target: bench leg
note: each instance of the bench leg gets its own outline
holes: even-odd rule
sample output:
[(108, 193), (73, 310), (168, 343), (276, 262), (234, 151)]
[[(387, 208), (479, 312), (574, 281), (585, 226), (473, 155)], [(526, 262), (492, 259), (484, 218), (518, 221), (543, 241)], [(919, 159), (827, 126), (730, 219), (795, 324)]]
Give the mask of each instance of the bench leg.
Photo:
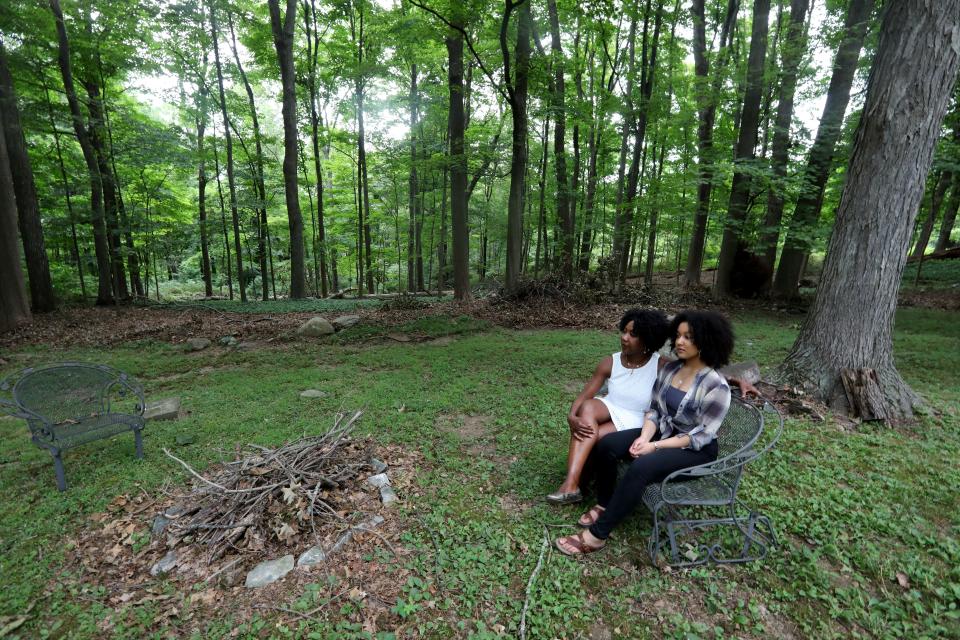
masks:
[(139, 459), (143, 459), (142, 437), (140, 428), (134, 428), (134, 432), (136, 453), (136, 457)]
[(65, 491), (66, 487), (65, 474), (61, 456), (61, 452), (59, 450), (50, 452), (53, 458), (57, 483), (58, 489), (60, 492)]

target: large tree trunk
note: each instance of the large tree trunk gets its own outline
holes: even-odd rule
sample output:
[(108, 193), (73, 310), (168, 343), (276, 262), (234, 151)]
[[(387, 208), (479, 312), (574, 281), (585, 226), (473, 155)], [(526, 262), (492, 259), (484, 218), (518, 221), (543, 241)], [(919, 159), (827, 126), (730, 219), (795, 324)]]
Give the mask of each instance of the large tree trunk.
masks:
[(782, 60), (778, 104), (771, 150), (771, 165), (772, 179), (768, 193), (767, 208), (760, 244), (764, 262), (769, 269), (772, 277), (784, 205), (785, 181), (789, 157), (790, 137), (790, 127), (792, 122), (798, 67), (806, 48), (805, 23), (810, 0), (791, 0), (791, 12), (786, 34), (781, 45), (781, 56)]
[(558, 244), (560, 249), (559, 263), (561, 272), (564, 278), (573, 279), (573, 263), (575, 224), (573, 213), (571, 191), (567, 176), (565, 137), (566, 118), (564, 61), (560, 35), (559, 19), (556, 0), (547, 0), (548, 7), (551, 37), (552, 62), (554, 71), (553, 94), (553, 104), (555, 124), (554, 131), (554, 148), (556, 180), (557, 184), (556, 205), (561, 238)]
[(218, 41), (219, 35), (218, 23), (214, 3), (210, 0), (209, 7), (211, 26), (211, 35), (213, 44), (221, 113), (224, 124), (228, 188), (234, 235), (234, 251), (236, 259), (237, 280), (241, 301), (246, 302), (246, 281), (243, 270), (242, 252), (234, 173), (233, 146), (229, 123), (230, 122), (226, 103)]
[(115, 304), (112, 288), (109, 250), (103, 204), (103, 187), (96, 155), (87, 132), (74, 85), (71, 67), (69, 43), (59, 0), (48, 0), (55, 19), (58, 36), (58, 61), (71, 114), (73, 126), (86, 163), (91, 186), (91, 198), (90, 202), (96, 259), (98, 268), (98, 293), (96, 303), (100, 305)]
[[(469, 236), (467, 212), (467, 166), (464, 143), (465, 125), (463, 86), (463, 37), (460, 31), (452, 30), (447, 34), (449, 105), (448, 117), (449, 135), (450, 173), (450, 197), (453, 255), (454, 298), (459, 301), (470, 300), (469, 266)], [(462, 28), (462, 23), (454, 23)]]
[(295, 73), (293, 53), (294, 28), (296, 16), (296, 0), (287, 0), (284, 18), (280, 16), (279, 0), (268, 0), (274, 42), (279, 61), (283, 91), (284, 152), (283, 169), (290, 241), (291, 279), (290, 284), (290, 297), (294, 299), (305, 298), (305, 261), (302, 218), (299, 201), (297, 165), (298, 150), (295, 83)]
[(750, 167), (756, 162), (755, 149), (757, 143), (761, 102), (763, 95), (763, 79), (766, 56), (770, 0), (754, 0), (751, 40), (747, 69), (746, 87), (740, 121), (739, 135), (735, 151), (734, 163), (737, 168), (733, 177), (726, 222), (724, 228), (714, 290), (714, 296), (725, 297), (731, 293), (731, 275), (751, 191)]
[[(530, 38), (532, 23), (530, 0), (525, 0), (518, 8), (512, 0), (505, 0), (505, 9), (501, 24), (500, 41), (504, 64), (504, 76), (509, 95), (513, 128), (512, 135), (512, 150), (508, 207), (505, 287), (507, 291), (514, 291), (519, 281), (523, 256), (523, 216), (528, 129), (527, 106), (528, 78), (531, 49)], [(515, 75), (511, 83), (510, 75), (509, 54), (507, 46), (507, 31), (510, 15), (515, 7), (519, 12), (515, 53)]]
[(873, 369), (884, 402), (878, 416), (894, 422), (911, 417), (920, 399), (901, 378), (894, 363), (892, 338), (898, 290), (903, 273), (913, 226), (952, 87), (960, 65), (960, 0), (920, 3), (909, 0), (890, 0), (885, 7), (877, 54), (870, 74), (865, 102), (816, 297), (796, 341), (783, 366), (786, 374), (796, 383), (802, 383), (834, 406), (847, 406), (840, 378), (842, 370)]
[(32, 309), (37, 312), (53, 311), (56, 303), (52, 285), (40, 217), (32, 168), (20, 119), (13, 82), (9, 69), (3, 42), (0, 40), (0, 121), (6, 141), (7, 153), (16, 201), (20, 232), (29, 279), (30, 297)]
[(31, 315), (20, 262), (20, 254), (17, 241), (17, 204), (14, 194), (14, 185), (11, 173), (4, 136), (0, 134), (0, 332), (11, 330), (21, 323), (31, 319)]
[(693, 44), (696, 76), (695, 89), (699, 120), (698, 129), (698, 194), (697, 205), (694, 215), (684, 280), (685, 287), (699, 285), (706, 238), (706, 230), (714, 173), (713, 131), (716, 115), (718, 96), (729, 55), (729, 42), (732, 26), (735, 22), (739, 4), (738, 0), (728, 0), (726, 15), (721, 30), (719, 46), (715, 63), (713, 84), (709, 83), (709, 62), (707, 58), (705, 4), (704, 0), (693, 0), (691, 7), (693, 18)]
[(851, 0), (845, 23), (845, 35), (836, 55), (826, 101), (814, 143), (810, 150), (803, 176), (803, 191), (797, 203), (784, 239), (784, 244), (773, 286), (774, 295), (787, 298), (797, 297), (801, 270), (811, 245), (810, 237), (812, 229), (819, 217), (826, 185), (832, 166), (834, 150), (841, 133), (843, 119), (849, 99), (850, 92), (875, 0)]
[[(626, 162), (630, 138), (634, 131), (636, 112), (633, 98), (636, 73), (635, 44), (638, 20), (639, 0), (634, 0), (627, 46), (628, 48), (627, 82), (624, 97), (624, 111), (619, 154), (615, 208), (611, 255), (613, 266), (608, 275), (612, 284), (615, 280), (625, 239), (624, 222), (629, 204), (626, 194), (627, 175)], [(638, 166), (639, 158), (636, 154), (632, 163)], [(647, 17), (649, 17), (649, 0), (647, 0)], [(602, 127), (602, 123), (597, 124)]]

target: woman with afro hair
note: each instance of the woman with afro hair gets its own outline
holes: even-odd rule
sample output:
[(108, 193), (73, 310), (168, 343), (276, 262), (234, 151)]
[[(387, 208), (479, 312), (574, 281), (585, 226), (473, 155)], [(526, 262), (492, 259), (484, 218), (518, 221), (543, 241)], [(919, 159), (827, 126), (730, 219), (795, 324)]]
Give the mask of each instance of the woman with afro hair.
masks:
[[(734, 335), (729, 321), (718, 313), (705, 311), (685, 311), (674, 317), (670, 325), (671, 345), (678, 359), (663, 366), (658, 373), (651, 393), (650, 406), (640, 426), (612, 432), (599, 442), (593, 452), (597, 470), (597, 504), (584, 514), (577, 523), (586, 529), (575, 535), (565, 536), (556, 540), (556, 547), (566, 555), (581, 555), (602, 549), (612, 530), (638, 506), (648, 485), (662, 480), (674, 471), (716, 460), (718, 450), (717, 433), (730, 405), (731, 397), (727, 381), (718, 370), (728, 363), (734, 344)], [(617, 467), (620, 460), (630, 461), (630, 467), (623, 479), (617, 484)]]
[[(556, 492), (546, 496), (547, 501), (557, 504), (567, 504), (580, 501), (582, 497), (579, 485), (584, 466), (593, 447), (602, 438), (612, 433), (640, 428), (649, 407), (652, 388), (662, 362), (657, 352), (664, 344), (669, 334), (669, 321), (662, 311), (634, 308), (625, 312), (618, 324), (621, 350), (604, 358), (597, 366), (592, 377), (574, 401), (567, 417), (570, 433), (566, 477)], [(596, 396), (606, 381), (608, 393), (603, 397)]]

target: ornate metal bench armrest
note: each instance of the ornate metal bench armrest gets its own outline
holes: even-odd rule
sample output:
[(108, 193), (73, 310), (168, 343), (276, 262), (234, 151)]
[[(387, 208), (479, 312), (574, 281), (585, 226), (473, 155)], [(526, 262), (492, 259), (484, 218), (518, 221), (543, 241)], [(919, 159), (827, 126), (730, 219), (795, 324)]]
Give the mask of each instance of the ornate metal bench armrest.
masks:
[(134, 394), (138, 398), (137, 409), (137, 415), (143, 415), (145, 408), (145, 398), (142, 384), (134, 377), (126, 373), (105, 365), (96, 365), (100, 370), (108, 372), (113, 378), (104, 385), (104, 410), (110, 412), (109, 397), (109, 391), (115, 387), (121, 396), (130, 393)]
[(0, 397), (0, 413), (19, 419), (37, 421), (48, 423), (49, 421), (41, 416), (20, 406), (15, 403)]

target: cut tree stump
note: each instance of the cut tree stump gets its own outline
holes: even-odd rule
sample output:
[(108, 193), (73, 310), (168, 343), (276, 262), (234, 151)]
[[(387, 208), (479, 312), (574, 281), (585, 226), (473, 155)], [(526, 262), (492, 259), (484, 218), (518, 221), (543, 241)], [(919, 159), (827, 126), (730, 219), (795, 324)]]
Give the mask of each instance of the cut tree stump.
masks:
[(840, 375), (848, 403), (854, 416), (864, 421), (886, 420), (887, 416), (884, 406), (884, 401), (875, 370), (868, 368), (860, 369), (842, 369)]

